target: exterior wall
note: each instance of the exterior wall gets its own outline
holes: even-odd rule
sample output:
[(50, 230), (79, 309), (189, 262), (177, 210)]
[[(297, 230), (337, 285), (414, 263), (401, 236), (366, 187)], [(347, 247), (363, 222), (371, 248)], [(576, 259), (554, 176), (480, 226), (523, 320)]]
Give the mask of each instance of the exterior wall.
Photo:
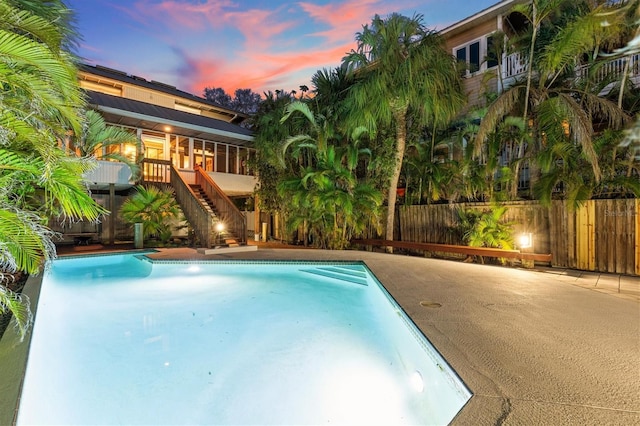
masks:
[(131, 170), (126, 164), (118, 162), (108, 161), (98, 161), (98, 168), (84, 174), (85, 180), (92, 183), (102, 183), (104, 184), (111, 183), (119, 185), (131, 185)]
[[(489, 69), (486, 61), (487, 53), (487, 37), (499, 29), (499, 23), (501, 19), (501, 14), (471, 27), (456, 34), (451, 35), (445, 34), (446, 47), (452, 55), (457, 56), (457, 50), (476, 42), (479, 42), (479, 58), (480, 64), (477, 70), (469, 70), (463, 75), (464, 79), (464, 87), (468, 100), (467, 108), (485, 105), (484, 93), (488, 90), (494, 92), (498, 90), (497, 78), (487, 79), (486, 73), (490, 73), (495, 76), (497, 71), (497, 66)], [(470, 58), (469, 51), (467, 51), (466, 59), (469, 64)]]
[(445, 33), (445, 46), (452, 52), (458, 46), (472, 41), (495, 31), (498, 29), (497, 22), (498, 24), (498, 18), (496, 17), (460, 33), (449, 37)]
[[(221, 120), (228, 122), (232, 121), (237, 115), (231, 111), (219, 109), (204, 102), (198, 102), (197, 99), (189, 98), (184, 98), (179, 96), (166, 93), (160, 89), (166, 85), (156, 82), (148, 82), (143, 78), (132, 76), (133, 80), (139, 80), (146, 83), (157, 86), (158, 90), (130, 83), (113, 78), (106, 77), (99, 75), (95, 75), (88, 71), (79, 71), (80, 83), (80, 87), (86, 89), (108, 94), (145, 102), (161, 106)], [(125, 73), (115, 71), (116, 74), (121, 74), (125, 77), (130, 77)], [(169, 85), (165, 87), (175, 89)]]
[[(497, 67), (488, 71), (480, 73), (476, 73), (475, 75), (465, 78), (463, 82), (465, 92), (467, 96), (467, 108), (482, 106), (486, 103), (485, 97), (484, 96), (486, 92), (493, 93), (498, 92), (498, 80), (496, 75)], [(494, 77), (489, 77), (490, 75)]]
[(152, 104), (168, 108), (174, 109), (175, 105), (175, 102), (173, 98), (156, 92), (150, 91), (147, 89), (131, 86), (124, 86), (123, 91), (123, 97), (128, 99), (135, 100)]

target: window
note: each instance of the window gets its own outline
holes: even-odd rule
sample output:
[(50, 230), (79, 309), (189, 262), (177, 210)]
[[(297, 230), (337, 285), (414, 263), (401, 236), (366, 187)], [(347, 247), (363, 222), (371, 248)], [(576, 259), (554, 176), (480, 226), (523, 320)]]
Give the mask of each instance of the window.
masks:
[(470, 76), (479, 71), (485, 71), (498, 65), (498, 62), (495, 53), (491, 54), (493, 47), (494, 39), (492, 35), (489, 35), (464, 45), (456, 47), (454, 51), (457, 60), (463, 65), (462, 76)]

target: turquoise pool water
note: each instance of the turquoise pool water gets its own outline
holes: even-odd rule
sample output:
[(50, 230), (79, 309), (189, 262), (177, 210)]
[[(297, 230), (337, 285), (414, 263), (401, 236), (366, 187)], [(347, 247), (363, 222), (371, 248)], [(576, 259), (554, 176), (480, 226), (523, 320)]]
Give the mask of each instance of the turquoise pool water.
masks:
[(472, 394), (362, 263), (221, 261), (181, 262), (152, 261), (141, 255), (112, 255), (60, 259), (55, 261), (44, 276), (17, 419), (17, 425), (86, 424), (338, 424), (446, 424), (455, 416)]

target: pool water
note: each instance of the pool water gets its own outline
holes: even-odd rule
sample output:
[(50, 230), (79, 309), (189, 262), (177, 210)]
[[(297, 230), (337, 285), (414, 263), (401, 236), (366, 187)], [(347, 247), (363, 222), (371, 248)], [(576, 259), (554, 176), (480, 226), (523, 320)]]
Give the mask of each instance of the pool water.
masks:
[(446, 424), (456, 415), (472, 394), (362, 263), (221, 261), (184, 262), (154, 261), (139, 255), (89, 256), (56, 260), (43, 279), (17, 421), (18, 425), (67, 424)]

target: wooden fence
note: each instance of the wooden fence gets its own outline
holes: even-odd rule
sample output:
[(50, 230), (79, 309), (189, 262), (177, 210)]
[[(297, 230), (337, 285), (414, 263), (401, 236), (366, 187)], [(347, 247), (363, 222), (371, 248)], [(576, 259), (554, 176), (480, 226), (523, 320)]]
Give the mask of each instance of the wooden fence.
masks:
[[(591, 200), (578, 209), (573, 210), (563, 201), (554, 201), (550, 207), (545, 207), (534, 201), (511, 202), (504, 204), (508, 207), (504, 220), (513, 224), (514, 236), (523, 233), (531, 233), (535, 239), (532, 251), (539, 253), (551, 253), (553, 257), (552, 266), (585, 270), (635, 275), (640, 275), (640, 199), (626, 199), (624, 200)], [(488, 203), (462, 203), (412, 206), (400, 206), (398, 213), (398, 240), (415, 242), (449, 244), (464, 244), (456, 229), (457, 208), (484, 210), (491, 209)]]

